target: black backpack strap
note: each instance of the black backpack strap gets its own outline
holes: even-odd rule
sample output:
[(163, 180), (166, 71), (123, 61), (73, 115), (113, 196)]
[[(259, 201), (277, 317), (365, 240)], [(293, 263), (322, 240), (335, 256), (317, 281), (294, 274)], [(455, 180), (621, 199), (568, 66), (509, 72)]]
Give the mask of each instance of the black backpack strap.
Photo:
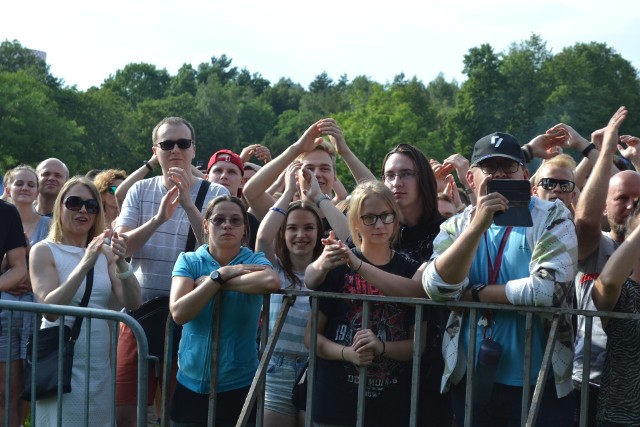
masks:
[[(85, 291), (82, 299), (78, 307), (87, 307), (90, 297), (92, 291), (94, 274), (94, 267), (92, 267), (88, 273), (87, 272)], [(81, 316), (77, 316), (74, 322), (71, 332), (70, 341), (75, 342), (79, 335), (82, 323), (84, 318)]]
[[(199, 190), (198, 194), (194, 203), (197, 209), (200, 213), (207, 193), (210, 186), (210, 182), (206, 180), (202, 180)], [(193, 251), (195, 247), (196, 239), (191, 226), (189, 226), (189, 232), (186, 245), (185, 252), (189, 252)]]

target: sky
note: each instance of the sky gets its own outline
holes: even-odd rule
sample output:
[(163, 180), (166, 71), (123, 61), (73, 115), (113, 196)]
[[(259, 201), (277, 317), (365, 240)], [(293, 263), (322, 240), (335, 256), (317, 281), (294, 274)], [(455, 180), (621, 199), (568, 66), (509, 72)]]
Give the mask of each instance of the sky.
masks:
[(318, 2), (283, 0), (114, 0), (108, 1), (64, 0), (58, 1), (8, 0), (0, 13), (0, 40), (18, 41), (25, 47), (46, 52), (51, 74), (80, 90), (101, 85), (105, 79), (130, 63), (146, 62), (165, 69), (173, 76), (184, 63), (197, 66), (223, 54), (232, 59), (232, 66), (258, 73), (275, 84), (282, 76), (307, 87), (316, 76), (325, 71), (335, 82), (344, 74), (350, 80), (362, 74), (379, 83), (391, 82), (396, 75), (404, 73), (407, 78), (415, 76), (426, 84), (442, 73), (446, 80), (464, 81), (463, 59), (468, 50), (488, 42), (496, 52), (506, 52), (510, 45), (527, 40), (533, 34), (539, 35), (553, 54), (579, 43), (604, 42), (640, 71), (640, 3), (636, 0), (490, 0), (424, 1), (412, 0), (372, 1), (326, 0)]

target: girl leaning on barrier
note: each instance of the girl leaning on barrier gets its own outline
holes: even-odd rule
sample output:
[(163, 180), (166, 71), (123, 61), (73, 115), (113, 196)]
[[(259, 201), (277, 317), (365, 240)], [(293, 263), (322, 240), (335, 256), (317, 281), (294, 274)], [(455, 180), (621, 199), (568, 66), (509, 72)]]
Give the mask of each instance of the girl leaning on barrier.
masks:
[[(372, 302), (368, 329), (363, 328), (362, 301), (325, 298), (318, 300), (319, 307), (317, 337), (317, 351), (318, 361), (313, 400), (314, 410), (314, 421), (320, 425), (354, 425), (356, 420), (358, 379), (359, 367), (367, 366), (366, 407), (364, 424), (368, 426), (408, 425), (410, 410), (411, 361), (413, 356), (414, 308), (404, 304)], [(418, 263), (394, 251), (392, 246), (398, 234), (400, 217), (398, 206), (390, 190), (379, 182), (371, 181), (358, 185), (352, 194), (347, 215), (352, 238), (357, 248), (351, 251), (331, 233), (323, 242), (325, 246), (322, 255), (308, 267), (305, 273), (305, 283), (310, 289), (349, 294), (404, 296), (425, 296), (419, 285), (421, 274)], [(311, 331), (307, 328), (306, 342), (309, 343)], [(422, 338), (423, 345), (426, 332), (425, 326)]]
[[(240, 413), (258, 365), (256, 339), (263, 295), (280, 290), (280, 279), (262, 253), (254, 253), (245, 246), (249, 235), (247, 211), (242, 201), (237, 197), (225, 195), (216, 197), (207, 207), (203, 224), (205, 243), (194, 252), (181, 253), (174, 267), (170, 297), (170, 310), (175, 322), (183, 326), (178, 355), (178, 365), (177, 384), (171, 404), (171, 426), (193, 426), (206, 425), (211, 376), (212, 338), (212, 320), (215, 313), (215, 296), (222, 298), (221, 305), (217, 384), (216, 425), (235, 425)], [(250, 419), (255, 419), (255, 408)]]
[[(597, 414), (598, 426), (623, 426), (640, 425), (640, 366), (638, 362), (638, 354), (640, 350), (640, 320), (601, 317), (603, 328), (607, 335), (606, 355), (598, 399)], [(625, 240), (611, 256), (597, 279), (592, 292), (592, 297), (597, 310), (640, 314), (640, 203), (635, 200), (633, 213), (629, 216)]]
[[(106, 309), (110, 298), (114, 296), (126, 309), (135, 309), (141, 304), (141, 294), (138, 282), (130, 266), (124, 258), (126, 251), (126, 239), (108, 229), (104, 231), (104, 217), (99, 193), (93, 183), (84, 177), (74, 177), (65, 183), (55, 202), (51, 227), (48, 237), (34, 246), (30, 253), (30, 276), (36, 300), (42, 303), (78, 306), (84, 293), (87, 273), (94, 267), (94, 283), (88, 304), (89, 308)], [(62, 394), (62, 425), (83, 425), (85, 405), (88, 399), (89, 426), (110, 426), (114, 404), (113, 400), (109, 326), (106, 320), (92, 319), (90, 323), (84, 320), (75, 346), (70, 394)], [(57, 425), (57, 397), (52, 397), (36, 401), (36, 419), (32, 421), (38, 427)], [(59, 316), (44, 313), (42, 328), (56, 326), (59, 321)], [(90, 361), (87, 356), (86, 330), (87, 324), (91, 324), (90, 341)], [(67, 315), (64, 322), (71, 327), (75, 318)], [(89, 394), (84, 393), (86, 375), (89, 379)]]
[[(261, 222), (257, 240), (257, 250), (263, 252), (278, 272), (282, 289), (308, 290), (304, 284), (304, 269), (323, 252), (321, 240), (323, 234), (322, 221), (314, 204), (307, 201), (292, 201), (298, 189), (296, 183), (302, 164), (294, 161), (286, 170), (285, 179), (285, 190)], [(290, 307), (269, 365), (266, 377), (264, 426), (269, 427), (292, 427), (304, 425), (303, 413), (292, 403), (292, 390), (297, 379), (305, 368), (308, 358), (308, 351), (304, 344), (304, 335), (310, 311), (309, 298), (304, 296), (297, 296), (293, 305)], [(269, 327), (271, 333), (285, 300), (283, 295), (271, 295)]]

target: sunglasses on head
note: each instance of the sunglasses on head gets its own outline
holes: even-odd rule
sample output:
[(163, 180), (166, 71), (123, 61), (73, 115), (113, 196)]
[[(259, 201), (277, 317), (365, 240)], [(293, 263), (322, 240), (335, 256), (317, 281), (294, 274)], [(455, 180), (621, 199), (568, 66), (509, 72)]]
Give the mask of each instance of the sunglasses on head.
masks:
[(575, 188), (575, 184), (573, 181), (550, 178), (543, 178), (538, 182), (538, 186), (539, 186), (546, 190), (553, 190), (559, 184), (561, 191), (567, 193), (572, 192)]
[(180, 139), (178, 140), (166, 140), (162, 141), (157, 144), (163, 151), (168, 151), (173, 150), (176, 144), (179, 149), (187, 149), (191, 147), (192, 143), (192, 139)]
[(100, 206), (98, 200), (94, 199), (90, 199), (84, 200), (77, 196), (70, 196), (64, 199), (64, 206), (69, 210), (77, 212), (81, 210), (84, 205), (87, 213), (92, 214), (96, 214), (100, 212)]

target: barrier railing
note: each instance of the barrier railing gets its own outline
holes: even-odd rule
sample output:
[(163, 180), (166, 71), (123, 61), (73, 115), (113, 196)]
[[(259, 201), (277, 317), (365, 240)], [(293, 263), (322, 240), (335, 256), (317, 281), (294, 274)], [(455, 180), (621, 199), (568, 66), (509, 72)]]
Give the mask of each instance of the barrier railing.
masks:
[[(286, 302), (279, 313), (273, 330), (268, 337), (269, 313), (269, 295), (266, 295), (263, 310), (260, 361), (241, 414), (236, 426), (246, 426), (253, 405), (258, 404), (256, 425), (261, 426), (263, 421), (264, 385), (267, 367), (289, 309), (298, 295), (309, 296), (311, 303), (310, 329), (316, 331), (318, 311), (318, 298), (336, 298), (363, 302), (363, 328), (367, 327), (369, 319), (369, 305), (373, 302), (399, 303), (415, 306), (415, 325), (412, 368), (410, 426), (416, 426), (419, 400), (420, 356), (422, 319), (424, 306), (442, 306), (443, 304), (426, 299), (297, 291), (293, 290), (280, 291)], [(591, 353), (591, 332), (593, 316), (640, 321), (640, 314), (604, 312), (546, 307), (530, 307), (480, 303), (458, 302), (447, 304), (447, 307), (468, 310), (470, 330), (470, 336), (475, 336), (477, 329), (477, 312), (488, 309), (518, 312), (526, 317), (526, 328), (523, 367), (523, 384), (529, 384), (531, 380), (530, 372), (531, 366), (532, 327), (535, 314), (553, 317), (552, 327), (546, 343), (541, 365), (532, 397), (528, 387), (524, 387), (521, 408), (522, 426), (534, 426), (539, 410), (543, 387), (551, 369), (551, 357), (555, 343), (558, 320), (560, 315), (585, 316), (585, 337), (584, 360), (589, 360)], [(146, 426), (146, 411), (148, 364), (148, 347), (145, 334), (137, 321), (125, 314), (115, 311), (0, 300), (0, 310), (36, 313), (48, 313), (64, 316), (83, 316), (89, 321), (85, 330), (89, 331), (92, 317), (113, 321), (111, 330), (113, 383), (115, 387), (115, 375), (118, 322), (124, 323), (131, 328), (138, 343), (139, 358), (138, 365), (138, 426)], [(469, 339), (467, 365), (467, 392), (465, 406), (465, 427), (473, 425), (473, 409), (474, 397), (471, 391), (475, 372), (475, 341)], [(311, 333), (308, 374), (306, 425), (311, 427), (313, 418), (313, 395), (316, 367), (317, 334)], [(212, 319), (213, 332), (211, 393), (209, 399), (208, 426), (215, 426), (215, 412), (219, 319)], [(358, 372), (360, 377), (357, 401), (357, 426), (364, 426), (366, 375), (366, 367), (361, 367)], [(168, 377), (172, 360), (171, 353), (174, 323), (168, 318), (166, 328), (165, 358), (163, 370), (165, 377), (164, 385), (170, 384)], [(581, 397), (580, 426), (586, 426), (589, 387), (581, 387)], [(162, 394), (163, 400), (162, 425), (169, 426), (169, 399), (167, 387), (163, 385)], [(10, 393), (9, 380), (11, 376), (11, 366), (8, 362), (5, 389)], [(589, 378), (590, 364), (584, 362), (582, 378)], [(112, 412), (112, 425), (115, 425), (115, 405)], [(35, 415), (35, 401), (31, 401), (32, 415)], [(5, 397), (5, 408), (9, 405), (10, 394)], [(91, 336), (87, 333), (86, 345), (90, 346)], [(220, 313), (220, 299), (218, 299), (216, 312)], [(12, 328), (12, 316), (9, 316), (8, 327)], [(8, 413), (3, 423), (8, 424)], [(59, 405), (58, 426), (61, 417)], [(7, 350), (11, 352), (11, 342)]]
[[(90, 350), (92, 337), (90, 332), (92, 319), (102, 319), (110, 321), (110, 343), (111, 348), (110, 357), (112, 375), (113, 405), (111, 409), (111, 425), (116, 426), (115, 403), (115, 387), (117, 358), (118, 324), (123, 323), (129, 327), (136, 339), (138, 347), (138, 371), (137, 404), (137, 427), (145, 427), (147, 423), (147, 395), (148, 367), (149, 359), (147, 338), (140, 324), (130, 316), (117, 311), (102, 309), (23, 302), (0, 300), (0, 310), (8, 312), (8, 330), (1, 333), (10, 333), (13, 327), (13, 312), (20, 312), (33, 313), (33, 326), (36, 330), (40, 326), (37, 322), (38, 314), (46, 313), (60, 316), (60, 324), (64, 324), (64, 316), (85, 317), (83, 326), (86, 352), (90, 361)], [(11, 363), (6, 363), (5, 408), (9, 408), (9, 404), (11, 397)], [(61, 384), (59, 385), (57, 396), (57, 425), (62, 427), (62, 400), (63, 396)], [(84, 401), (84, 425), (88, 425), (91, 412), (88, 399)], [(36, 401), (31, 397), (31, 416), (32, 424), (37, 415)], [(88, 362), (85, 372), (85, 394), (88, 394), (89, 372), (90, 366)], [(9, 425), (10, 411), (6, 410), (2, 425)], [(35, 384), (35, 377), (38, 367), (36, 358), (34, 365), (32, 384)], [(12, 349), (12, 342), (8, 340), (6, 356), (10, 356)], [(34, 355), (36, 348), (34, 341)], [(10, 357), (5, 358), (9, 361)]]

